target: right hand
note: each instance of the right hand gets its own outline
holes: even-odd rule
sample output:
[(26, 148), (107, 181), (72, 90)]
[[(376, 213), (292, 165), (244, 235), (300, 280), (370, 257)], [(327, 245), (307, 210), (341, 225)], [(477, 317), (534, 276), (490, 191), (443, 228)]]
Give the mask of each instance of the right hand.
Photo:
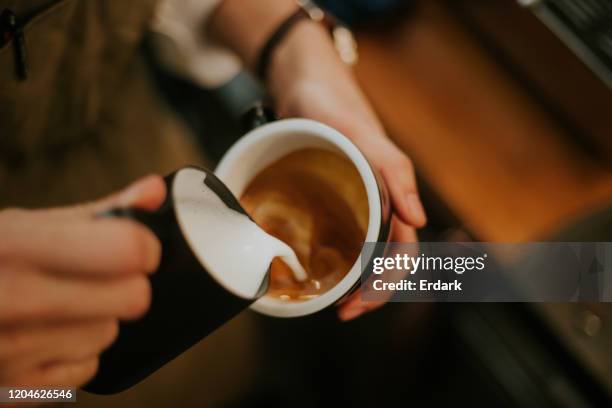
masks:
[(148, 309), (151, 295), (148, 274), (156, 270), (160, 259), (161, 247), (154, 234), (145, 227), (131, 220), (97, 217), (96, 214), (114, 207), (134, 207), (152, 210), (158, 208), (165, 196), (165, 186), (160, 176), (149, 176), (133, 184), (124, 190), (98, 202), (69, 207), (40, 210), (7, 209), (0, 212), (0, 386), (80, 386), (89, 381), (97, 371), (99, 354), (114, 341), (118, 333), (118, 321), (140, 318)]

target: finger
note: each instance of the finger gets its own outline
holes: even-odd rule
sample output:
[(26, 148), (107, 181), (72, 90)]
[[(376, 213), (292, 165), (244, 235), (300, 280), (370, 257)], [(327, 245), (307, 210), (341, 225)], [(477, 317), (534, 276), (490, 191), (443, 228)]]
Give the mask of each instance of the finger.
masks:
[(86, 360), (74, 362), (58, 363), (48, 366), (39, 367), (16, 378), (12, 381), (12, 385), (34, 387), (42, 386), (47, 387), (78, 387), (83, 385), (92, 379), (98, 370), (99, 362), (98, 357), (93, 357)]
[(396, 212), (404, 222), (418, 228), (423, 227), (427, 221), (424, 209), (418, 195), (416, 180), (411, 162), (407, 158), (403, 157), (391, 161), (380, 170), (388, 187), (393, 205)]
[(123, 208), (128, 207), (139, 208), (152, 211), (157, 209), (163, 201), (166, 195), (166, 186), (162, 177), (158, 175), (149, 175), (137, 180), (123, 189), (108, 196), (95, 201), (66, 207), (51, 209), (54, 215), (64, 217), (80, 216), (89, 217), (117, 207)]
[(2, 372), (12, 379), (25, 371), (30, 370), (45, 363), (59, 361), (80, 361), (98, 355), (113, 343), (119, 333), (118, 321), (114, 319), (103, 319), (99, 320), (64, 323), (20, 325), (3, 330), (0, 336), (0, 364), (3, 368)]
[(382, 306), (387, 302), (383, 301), (364, 301), (361, 297), (361, 289), (359, 289), (349, 296), (349, 297), (338, 309), (338, 315), (341, 321), (347, 321), (355, 319), (363, 314), (376, 309)]
[(116, 207), (133, 207), (152, 211), (157, 209), (161, 205), (165, 198), (166, 194), (166, 185), (162, 177), (158, 175), (148, 175), (136, 181), (124, 189), (114, 197), (112, 196), (108, 199), (95, 203), (89, 208), (89, 212), (95, 214)]
[(15, 273), (0, 273), (0, 325), (48, 319), (63, 321), (70, 320), (105, 318), (135, 319), (143, 315), (148, 309), (151, 299), (151, 291), (149, 279), (143, 275), (135, 275), (122, 278), (89, 280), (66, 279), (53, 275), (35, 272), (19, 272)]
[[(338, 312), (339, 318), (344, 321), (348, 321), (357, 318), (363, 314), (376, 309), (385, 304), (388, 299), (383, 299), (374, 301), (370, 300), (367, 301), (362, 299), (363, 291), (360, 289), (354, 293), (339, 307)], [(390, 242), (407, 243), (416, 242), (417, 238), (415, 229), (411, 226), (404, 223), (400, 218), (393, 215)], [(391, 274), (390, 279), (398, 279), (398, 276)], [(372, 276), (369, 280), (372, 280), (376, 277)], [(388, 298), (392, 295), (388, 293)]]
[(416, 230), (413, 226), (406, 223), (398, 217), (394, 216), (392, 219), (392, 226), (391, 233), (390, 242), (405, 243), (413, 243), (417, 242), (417, 234)]
[(73, 218), (68, 221), (58, 220), (47, 220), (38, 222), (27, 219), (27, 215), (3, 230), (11, 237), (11, 241), (0, 247), (0, 258), (30, 263), (51, 272), (79, 275), (111, 275), (115, 276), (133, 273), (152, 272), (157, 268), (161, 255), (161, 245), (155, 235), (146, 227), (136, 222), (129, 220), (102, 218)]

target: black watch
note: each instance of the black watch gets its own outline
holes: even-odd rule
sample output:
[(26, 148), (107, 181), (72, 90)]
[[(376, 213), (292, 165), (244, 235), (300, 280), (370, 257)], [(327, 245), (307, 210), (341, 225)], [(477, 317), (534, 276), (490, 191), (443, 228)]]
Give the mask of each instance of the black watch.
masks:
[(298, 0), (299, 9), (286, 18), (274, 31), (263, 46), (256, 62), (255, 71), (258, 77), (265, 82), (268, 69), (273, 52), (282, 41), (288, 32), (300, 21), (305, 18), (323, 24), (329, 31), (340, 58), (346, 65), (351, 65), (355, 64), (358, 58), (356, 41), (347, 26), (341, 23), (334, 17), (326, 13), (319, 7), (309, 0)]

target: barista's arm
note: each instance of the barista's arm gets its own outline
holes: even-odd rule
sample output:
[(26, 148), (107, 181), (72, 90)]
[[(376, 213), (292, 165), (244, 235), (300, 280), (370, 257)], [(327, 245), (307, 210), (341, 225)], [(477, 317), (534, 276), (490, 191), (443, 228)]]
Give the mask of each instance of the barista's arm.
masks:
[[(349, 68), (340, 60), (329, 34), (324, 27), (310, 20), (304, 19), (291, 28), (272, 54), (269, 67), (267, 87), (275, 102), (277, 112), (282, 116), (297, 116), (311, 118), (328, 124), (336, 128), (353, 140), (382, 175), (390, 191), (396, 214), (393, 224), (393, 242), (407, 242), (416, 240), (415, 228), (422, 227), (427, 220), (418, 196), (412, 163), (408, 157), (387, 138), (383, 128), (356, 82)], [(224, 0), (209, 18), (208, 32), (215, 39), (235, 50), (246, 65), (252, 69), (255, 65), (262, 46), (282, 21), (295, 11), (297, 6), (293, 0)], [(339, 311), (341, 318), (348, 320), (378, 305), (362, 302), (357, 293), (343, 305)]]
[[(383, 128), (356, 82), (350, 70), (339, 58), (329, 34), (323, 26), (305, 18), (292, 28), (273, 52), (269, 68), (267, 87), (275, 101), (277, 112), (282, 116), (303, 116), (319, 120), (339, 129), (356, 143), (381, 172), (391, 191), (395, 208), (403, 223), (420, 228), (425, 222), (425, 215), (418, 196), (411, 161), (386, 136)], [(210, 18), (209, 25), (211, 35), (237, 52), (248, 67), (254, 66), (262, 46), (271, 34), (285, 18), (295, 11), (297, 4), (292, 0), (224, 0)]]

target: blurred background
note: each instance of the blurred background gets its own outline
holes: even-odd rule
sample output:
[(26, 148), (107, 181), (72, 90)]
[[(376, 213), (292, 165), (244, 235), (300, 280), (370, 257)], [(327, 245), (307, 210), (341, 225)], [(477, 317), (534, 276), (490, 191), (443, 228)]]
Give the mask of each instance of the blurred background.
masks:
[[(326, 0), (319, 3), (352, 27), (360, 50), (355, 73), (385, 125), (390, 137), (414, 160), (430, 225), (419, 234), (421, 240), (522, 242), (527, 241), (612, 241), (612, 2), (604, 0), (422, 0)], [(247, 312), (208, 339), (198, 348), (216, 348), (222, 337), (245, 335), (240, 325), (249, 325), (248, 347), (225, 347), (208, 364), (216, 374), (204, 379), (194, 371), (192, 384), (176, 383), (169, 374), (184, 359), (198, 358), (194, 349), (164, 369), (165, 377), (147, 379), (165, 390), (150, 400), (152, 406), (167, 406), (181, 394), (182, 405), (263, 406), (383, 406), (400, 403), (422, 406), (611, 406), (612, 396), (612, 308), (606, 304), (391, 304), (354, 322), (339, 324), (334, 309), (301, 319), (277, 320)], [(265, 97), (261, 88), (244, 72), (216, 89), (204, 89), (170, 74), (157, 64), (148, 44), (142, 45), (163, 96), (196, 135), (206, 135), (201, 144), (212, 160), (218, 160), (226, 149), (244, 133), (239, 117), (255, 102)], [(103, 401), (129, 404), (137, 393), (137, 389)], [(228, 367), (240, 363), (249, 380), (239, 380)], [(215, 400), (216, 390), (232, 397)]]

